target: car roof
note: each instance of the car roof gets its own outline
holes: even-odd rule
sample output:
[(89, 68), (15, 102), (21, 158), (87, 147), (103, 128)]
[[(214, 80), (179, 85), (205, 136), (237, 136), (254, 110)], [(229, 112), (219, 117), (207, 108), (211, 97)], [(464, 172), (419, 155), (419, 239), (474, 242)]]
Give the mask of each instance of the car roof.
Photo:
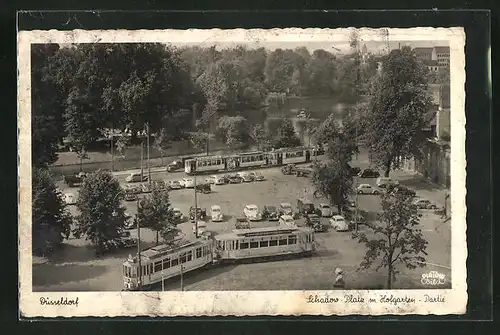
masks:
[(370, 184), (361, 184), (358, 186), (363, 187), (367, 187), (365, 186), (372, 187)]
[(253, 204), (247, 204), (246, 207), (249, 208), (258, 208), (257, 205)]
[(284, 206), (291, 207), (291, 204), (289, 203), (280, 203), (280, 206), (286, 207)]
[(219, 209), (222, 208), (218, 205), (212, 205), (211, 208), (214, 209), (215, 208)]
[(289, 220), (289, 219), (293, 220), (293, 217), (289, 215), (284, 215), (280, 217), (283, 219)]
[(324, 207), (327, 206), (325, 207), (330, 207), (330, 205), (325, 203), (321, 203), (320, 206)]
[(335, 215), (331, 218), (334, 219), (340, 219), (344, 220), (344, 217), (340, 215)]

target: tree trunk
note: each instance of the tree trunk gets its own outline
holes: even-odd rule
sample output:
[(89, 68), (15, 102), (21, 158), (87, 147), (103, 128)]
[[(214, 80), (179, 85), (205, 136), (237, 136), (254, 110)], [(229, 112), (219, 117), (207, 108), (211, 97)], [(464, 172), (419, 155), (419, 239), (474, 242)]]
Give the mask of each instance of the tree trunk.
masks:
[(161, 157), (161, 166), (165, 165), (164, 164), (164, 162), (163, 157), (164, 159), (163, 155), (163, 151), (160, 151)]
[(83, 172), (83, 158), (84, 157), (80, 156), (80, 172)]
[(391, 168), (391, 160), (390, 160), (386, 163), (385, 168), (384, 176), (386, 177), (389, 177), (389, 175)]
[(159, 231), (156, 231), (156, 245), (160, 244), (159, 243)]
[(387, 288), (389, 291), (392, 287), (392, 275), (393, 269), (392, 271), (392, 266), (388, 266), (388, 271), (387, 284)]

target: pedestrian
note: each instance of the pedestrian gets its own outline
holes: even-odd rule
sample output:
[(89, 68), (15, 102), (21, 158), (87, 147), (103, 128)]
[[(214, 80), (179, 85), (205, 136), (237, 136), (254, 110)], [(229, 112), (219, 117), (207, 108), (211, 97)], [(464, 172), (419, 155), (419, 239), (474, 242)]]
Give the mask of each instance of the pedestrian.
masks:
[(335, 276), (336, 276), (334, 285), (334, 289), (345, 289), (345, 283), (343, 274), (343, 270), (339, 268), (336, 268), (335, 271)]

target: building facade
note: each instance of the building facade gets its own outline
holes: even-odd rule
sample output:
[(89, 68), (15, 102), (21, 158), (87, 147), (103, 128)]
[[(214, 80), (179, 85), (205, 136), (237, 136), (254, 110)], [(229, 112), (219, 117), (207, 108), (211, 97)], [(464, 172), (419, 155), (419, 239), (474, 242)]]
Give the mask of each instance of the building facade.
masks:
[(428, 67), (431, 66), (426, 63), (428, 62), (432, 62), (432, 70), (436, 65), (438, 68), (449, 68), (450, 62), (450, 48), (446, 46), (438, 46), (436, 47), (418, 47), (413, 49), (417, 58), (425, 63)]

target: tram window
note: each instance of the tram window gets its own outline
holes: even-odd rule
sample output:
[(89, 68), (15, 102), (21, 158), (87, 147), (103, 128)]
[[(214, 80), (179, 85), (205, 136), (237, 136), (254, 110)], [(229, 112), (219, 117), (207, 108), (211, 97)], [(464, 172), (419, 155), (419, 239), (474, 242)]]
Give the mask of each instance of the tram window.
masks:
[(259, 247), (259, 243), (257, 242), (250, 242), (250, 248), (257, 248)]
[(245, 242), (244, 242), (240, 244), (240, 249), (248, 249), (249, 247), (249, 243)]
[(192, 259), (192, 251), (188, 251), (187, 254), (187, 261), (191, 261)]
[(269, 246), (273, 247), (271, 246), (276, 246), (278, 245), (278, 241), (276, 240), (270, 240), (269, 242)]
[(287, 243), (287, 239), (280, 239), (279, 241), (279, 245), (286, 245)]
[(174, 267), (174, 266), (178, 266), (179, 262), (180, 261), (176, 258), (175, 258), (171, 260), (171, 266)]
[(268, 247), (269, 245), (269, 241), (265, 240), (266, 241), (260, 241), (259, 247)]
[(198, 258), (202, 257), (202, 248), (200, 247), (201, 248), (197, 248), (196, 251), (196, 257)]
[(236, 243), (235, 246), (236, 251), (238, 248), (239, 250), (239, 241), (234, 242)]
[(297, 242), (297, 236), (293, 235), (290, 235), (288, 238), (288, 242), (289, 246), (291, 244), (296, 244)]
[(181, 253), (179, 257), (180, 264), (181, 263), (185, 263), (186, 261), (186, 253)]
[(149, 264), (149, 272), (147, 273), (151, 274), (154, 273), (153, 268), (153, 264), (151, 264), (153, 263)]
[(163, 260), (163, 269), (167, 269), (170, 268), (170, 260), (171, 259), (167, 258)]
[(157, 272), (162, 270), (162, 262), (160, 261), (155, 263), (154, 264), (154, 272)]

